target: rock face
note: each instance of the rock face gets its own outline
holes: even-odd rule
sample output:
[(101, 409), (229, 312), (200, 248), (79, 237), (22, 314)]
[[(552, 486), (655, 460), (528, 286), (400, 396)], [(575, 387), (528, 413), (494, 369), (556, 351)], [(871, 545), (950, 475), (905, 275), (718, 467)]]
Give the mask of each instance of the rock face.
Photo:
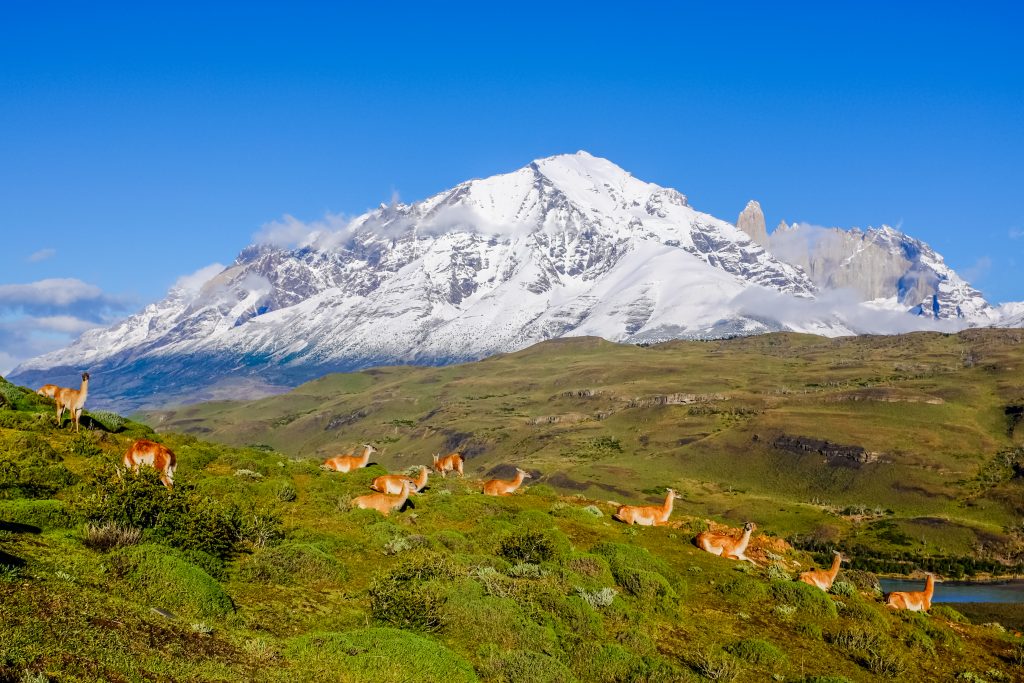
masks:
[(842, 289), (855, 291), (861, 299), (880, 307), (908, 311), (921, 316), (943, 319), (959, 319), (978, 324), (993, 324), (1000, 318), (999, 313), (972, 287), (945, 264), (943, 257), (926, 244), (888, 226), (864, 230), (856, 229), (823, 228), (795, 223), (788, 226), (784, 221), (771, 235), (768, 248), (773, 255), (800, 268), (809, 275), (819, 289)]
[(755, 200), (751, 200), (739, 215), (736, 226), (751, 238), (752, 241), (767, 249), (769, 245), (769, 240), (767, 232), (765, 219), (760, 204)]

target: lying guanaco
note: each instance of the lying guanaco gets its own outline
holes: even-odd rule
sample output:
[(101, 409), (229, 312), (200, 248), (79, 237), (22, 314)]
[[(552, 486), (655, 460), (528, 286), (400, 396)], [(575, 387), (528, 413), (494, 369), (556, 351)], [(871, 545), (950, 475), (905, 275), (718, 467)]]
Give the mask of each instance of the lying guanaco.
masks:
[(533, 478), (529, 473), (519, 468), (516, 468), (516, 476), (510, 480), (494, 479), (486, 481), (483, 485), (483, 494), (493, 496), (505, 496), (514, 493), (522, 484), (525, 478)]
[(82, 377), (81, 389), (77, 390), (59, 387), (56, 389), (54, 397), (57, 405), (57, 423), (59, 428), (62, 423), (62, 418), (65, 410), (69, 411), (73, 420), (75, 427), (75, 431), (79, 432), (79, 422), (85, 402), (87, 398), (89, 380), (90, 376), (88, 372), (83, 372)]
[(893, 592), (889, 594), (886, 604), (889, 608), (913, 611), (929, 611), (931, 606), (932, 598), (934, 593), (935, 575), (928, 572), (924, 591), (914, 592)]
[(368, 444), (363, 444), (363, 452), (361, 456), (355, 456), (352, 454), (341, 455), (330, 458), (323, 463), (322, 468), (344, 473), (348, 473), (356, 469), (367, 467), (369, 461), (370, 455), (377, 451), (374, 447)]
[(403, 482), (408, 482), (411, 486), (411, 493), (419, 493), (426, 485), (428, 481), (429, 469), (425, 466), (420, 466), (420, 473), (416, 479), (406, 475), (394, 474), (382, 475), (374, 479), (369, 488), (379, 492), (395, 495), (400, 493)]
[(464, 461), (463, 456), (456, 451), (442, 458), (436, 452), (433, 456), (433, 469), (445, 478), (448, 472), (457, 472), (460, 476), (464, 475), (463, 469)]
[(36, 392), (38, 395), (52, 399), (54, 399), (59, 387), (53, 384), (46, 384), (39, 388)]
[(385, 516), (389, 515), (392, 510), (400, 510), (405, 504), (411, 491), (411, 484), (407, 481), (402, 481), (399, 495), (390, 495), (383, 493), (379, 493), (369, 494), (355, 498), (352, 502), (352, 506), (364, 509), (372, 509), (376, 510)]
[(666, 524), (672, 512), (674, 499), (682, 497), (672, 489), (668, 489), (665, 500), (662, 506), (633, 506), (623, 505), (618, 508), (613, 518), (631, 525), (634, 524), (646, 526), (658, 526)]
[(797, 580), (819, 588), (827, 592), (833, 584), (839, 572), (841, 563), (844, 559), (839, 551), (835, 551), (834, 559), (829, 570), (813, 570), (802, 572)]
[(162, 445), (148, 440), (137, 440), (129, 448), (123, 458), (123, 464), (126, 469), (137, 472), (140, 466), (146, 465), (155, 468), (160, 474), (160, 479), (168, 490), (172, 490), (174, 473), (176, 469), (176, 457), (173, 451)]
[(745, 555), (746, 550), (752, 533), (757, 527), (753, 522), (746, 522), (743, 527), (743, 532), (739, 540), (730, 534), (707, 531), (701, 533), (696, 537), (695, 542), (698, 547), (710, 553), (731, 559), (747, 561), (756, 565), (756, 563)]

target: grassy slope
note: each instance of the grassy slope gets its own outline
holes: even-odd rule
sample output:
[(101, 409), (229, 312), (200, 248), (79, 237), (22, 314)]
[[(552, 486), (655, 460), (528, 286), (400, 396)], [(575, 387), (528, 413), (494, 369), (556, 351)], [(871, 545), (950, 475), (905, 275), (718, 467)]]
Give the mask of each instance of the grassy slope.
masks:
[[(390, 462), (404, 466), (419, 461), (460, 425), (477, 425), (467, 443), (488, 447), (470, 461), (471, 474), (503, 462), (523, 462), (580, 479), (605, 474), (615, 493), (593, 486), (594, 500), (563, 495), (542, 484), (507, 500), (479, 496), (472, 480), (436, 480), (411, 509), (387, 519), (346, 506), (384, 468), (378, 465), (347, 476), (321, 472), (313, 462), (262, 449), (229, 447), (174, 433), (158, 435), (180, 456), (175, 497), (191, 487), (210, 499), (247, 509), (272, 509), (284, 522), (284, 536), (261, 547), (249, 536), (222, 568), (203, 564), (216, 578), (160, 542), (159, 528), (146, 529), (142, 546), (104, 552), (85, 547), (77, 503), (95, 493), (87, 476), (103, 463), (115, 462), (132, 439), (149, 433), (131, 422), (122, 433), (57, 431), (48, 416), (49, 405), (0, 382), (0, 394), (15, 396), (0, 407), (0, 639), (0, 680), (19, 680), (24, 672), (42, 672), (52, 680), (485, 681), (686, 681), (721, 673), (719, 680), (801, 680), (808, 675), (833, 674), (852, 680), (948, 680), (968, 671), (994, 682), (1021, 676), (1019, 639), (987, 627), (956, 623), (949, 612), (923, 618), (889, 613), (869, 591), (831, 597), (781, 579), (813, 561), (767, 537), (758, 541), (758, 557), (778, 553), (775, 568), (739, 572), (735, 563), (697, 551), (689, 542), (710, 509), (731, 517), (761, 505), (765, 514), (782, 505), (779, 521), (822, 512), (816, 506), (789, 503), (783, 484), (751, 480), (745, 493), (714, 484), (714, 459), (684, 445), (656, 458), (660, 444), (700, 429), (722, 454), (730, 441), (747, 444), (748, 459), (769, 460), (740, 435), (755, 421), (778, 418), (790, 398), (767, 410), (754, 390), (742, 397), (726, 386), (696, 390), (730, 392), (730, 400), (717, 406), (748, 406), (760, 413), (687, 413), (687, 406), (626, 409), (598, 422), (534, 427), (527, 424), (531, 406), (548, 406), (547, 416), (581, 408), (577, 400), (550, 397), (561, 391), (625, 382), (626, 368), (599, 378), (611, 352), (629, 354), (636, 377), (648, 377), (629, 396), (680, 391), (668, 374), (679, 348), (623, 349), (585, 340), (520, 353), (535, 375), (517, 374), (511, 357), (489, 360), (474, 379), (469, 368), (386, 370), (325, 379), (285, 398), (292, 412), (324, 410), (318, 391), (343, 394), (315, 429), (289, 431), (296, 453), (317, 450), (297, 434), (355, 442), (387, 431)], [(701, 518), (677, 514), (674, 528), (635, 529), (611, 522), (607, 499), (668, 482), (688, 483), (686, 506)], [(371, 390), (381, 403), (340, 437), (323, 424), (359, 409), (358, 393)], [(619, 438), (624, 450), (571, 446), (597, 436)], [(610, 605), (591, 607), (578, 594), (615, 588)], [(273, 423), (270, 400), (249, 411), (252, 418)], [(962, 411), (993, 427), (999, 420), (964, 404)], [(539, 534), (543, 548), (515, 540), (523, 529)], [(260, 427), (240, 440), (271, 441), (274, 433)], [(536, 562), (516, 567), (515, 553), (533, 551)], [(616, 410), (614, 399), (597, 397), (594, 410)], [(793, 408), (795, 414), (834, 405), (819, 401)], [(586, 385), (558, 378), (567, 372), (591, 378)], [(227, 421), (239, 407), (211, 406)], [(154, 606), (174, 612), (174, 619), (155, 614)], [(814, 340), (795, 338), (783, 342), (814, 346)], [(169, 496), (154, 483), (150, 496)], [(175, 591), (160, 587), (170, 575)], [(681, 474), (701, 466), (705, 475)], [(661, 474), (642, 474), (654, 464)]]
[[(1021, 485), (979, 488), (975, 476), (995, 455), (1024, 441), (1024, 428), (1008, 433), (1005, 406), (1024, 404), (1024, 352), (1019, 331), (984, 331), (952, 335), (922, 334), (832, 340), (788, 333), (717, 342), (677, 342), (646, 348), (616, 345), (591, 338), (559, 340), (472, 364), (440, 368), (394, 367), (321, 378), (284, 395), (246, 403), (224, 402), (190, 406), (147, 416), (160, 429), (184, 431), (233, 445), (266, 443), (292, 456), (324, 458), (369, 440), (382, 448), (377, 460), (389, 468), (429, 461), (430, 452), (459, 449), (469, 454), (468, 471), (477, 477), (514, 464), (532, 469), (557, 489), (603, 499), (656, 501), (656, 491), (669, 484), (684, 493), (683, 512), (737, 522), (750, 518), (781, 535), (816, 533), (830, 540), (838, 535), (873, 547), (937, 554), (968, 554), (977, 546), (1001, 542), (1024, 509)], [(817, 438), (881, 453), (881, 462), (860, 465), (772, 448), (779, 434)], [(899, 533), (879, 533), (879, 525), (833, 512), (849, 506), (894, 511), (888, 518)], [(697, 404), (630, 407), (630, 401), (678, 393), (701, 396)]]

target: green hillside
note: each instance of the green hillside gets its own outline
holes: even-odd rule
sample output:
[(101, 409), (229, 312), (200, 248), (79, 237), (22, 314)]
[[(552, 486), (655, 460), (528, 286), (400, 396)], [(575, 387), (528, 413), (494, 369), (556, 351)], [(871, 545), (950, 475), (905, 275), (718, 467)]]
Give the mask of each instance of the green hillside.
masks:
[[(390, 368), (324, 378), (284, 396), (248, 404), (220, 403), (149, 416), (162, 432), (108, 413), (87, 416), (82, 433), (54, 425), (51, 402), (0, 380), (0, 681), (639, 681), (1013, 681), (1024, 676), (1024, 642), (1011, 631), (1024, 626), (1012, 611), (998, 617), (1010, 631), (941, 607), (926, 615), (892, 613), (883, 606), (870, 573), (846, 568), (830, 595), (791, 580), (827, 557), (790, 548), (784, 537), (812, 546), (845, 543), (881, 561), (941, 562), (958, 555), (962, 571), (1015, 560), (1013, 517), (1021, 498), (1012, 410), (1021, 349), (1011, 333), (831, 341), (790, 335), (648, 348), (622, 347), (587, 339), (551, 343), (477, 364), (445, 368)], [(435, 479), (405, 510), (387, 517), (349, 507), (376, 475), (429, 461), (430, 452), (456, 448), (468, 453), (467, 478)], [(760, 525), (751, 548), (758, 567), (701, 553), (690, 540), (711, 523), (750, 518)], [(179, 455), (174, 491), (166, 491), (152, 470), (126, 477), (115, 466), (132, 439), (161, 440)], [(660, 500), (667, 485), (685, 493), (669, 527), (637, 528), (613, 522), (611, 503)], [(539, 482), (500, 500), (479, 494), (479, 476), (517, 464), (537, 471)], [(348, 475), (322, 471), (317, 458), (366, 440), (382, 448), (377, 464)], [(700, 394), (689, 404), (659, 396)], [(972, 546), (984, 533), (993, 539), (990, 547)], [(822, 453), (803, 450), (828, 437)]]
[[(646, 348), (618, 345), (592, 338), (562, 339), (476, 363), (440, 368), (390, 367), (322, 378), (281, 396), (250, 402), (207, 403), (146, 416), (158, 430), (182, 431), (236, 446), (266, 444), (291, 456), (323, 459), (370, 441), (381, 449), (375, 460), (389, 469), (429, 462), (431, 452), (458, 450), (468, 456), (467, 474), (480, 477), (522, 466), (559, 491), (603, 500), (656, 502), (665, 485), (683, 492), (682, 513), (738, 524), (748, 519), (811, 548), (840, 544), (855, 555), (855, 566), (891, 572), (911, 571), (925, 557), (968, 557), (1012, 564), (1020, 563), (1024, 484), (1021, 474), (1024, 427), (1014, 422), (1024, 411), (1024, 348), (1017, 330), (977, 330), (954, 335), (924, 334), (833, 339), (787, 333), (711, 342), (675, 342)], [(935, 567), (952, 572), (1001, 569), (960, 562)]]

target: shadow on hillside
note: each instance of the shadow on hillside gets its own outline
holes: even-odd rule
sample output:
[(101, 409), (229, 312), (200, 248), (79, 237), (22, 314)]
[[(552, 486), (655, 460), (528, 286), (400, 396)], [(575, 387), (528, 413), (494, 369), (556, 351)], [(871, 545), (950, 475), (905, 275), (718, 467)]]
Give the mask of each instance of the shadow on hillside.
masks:
[(9, 522), (0, 520), (0, 531), (5, 531), (15, 533), (26, 533), (37, 534), (41, 533), (42, 529), (36, 526), (17, 522)]

